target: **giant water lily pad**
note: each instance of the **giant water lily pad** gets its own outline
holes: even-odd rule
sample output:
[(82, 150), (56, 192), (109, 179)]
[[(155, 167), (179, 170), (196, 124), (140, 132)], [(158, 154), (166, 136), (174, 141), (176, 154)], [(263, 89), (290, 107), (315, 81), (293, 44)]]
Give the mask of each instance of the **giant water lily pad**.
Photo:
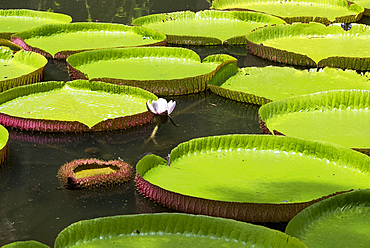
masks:
[(7, 156), (8, 152), (8, 142), (9, 134), (6, 128), (1, 125), (0, 126), (0, 164), (2, 164), (5, 160)]
[(355, 0), (357, 1), (352, 1), (354, 2), (358, 5), (363, 7), (365, 10), (363, 14), (367, 16), (370, 16), (370, 0)]
[(271, 132), (277, 132), (288, 136), (333, 142), (348, 147), (366, 151), (370, 149), (370, 90), (335, 90), (333, 91), (323, 92), (290, 98), (276, 102), (272, 102), (261, 107), (259, 112), (262, 122), (263, 130), (267, 132), (266, 128)]
[(168, 13), (164, 14), (156, 14), (137, 18), (131, 23), (134, 25), (139, 25), (156, 30), (167, 35), (167, 42), (175, 44), (200, 45), (220, 45), (224, 43), (231, 44), (245, 44), (244, 35), (255, 28), (273, 24), (280, 24), (285, 23), (282, 19), (265, 14), (245, 11), (244, 12), (234, 11), (217, 11), (205, 10), (194, 13), (190, 11)]
[(47, 63), (47, 59), (41, 55), (33, 52), (28, 52), (23, 50), (19, 51), (14, 54), (9, 50), (0, 48), (0, 92), (17, 86), (29, 84), (39, 82), (43, 79), (44, 72), (44, 68)]
[(148, 214), (105, 217), (80, 221), (72, 224), (60, 232), (57, 237), (54, 248), (85, 247), (158, 247), (164, 248), (169, 247), (277, 247), (305, 247), (305, 245), (297, 239), (289, 236), (281, 232), (263, 227), (237, 221), (206, 216), (174, 213), (162, 213), (158, 214)]
[(38, 52), (49, 58), (53, 58), (63, 59), (74, 53), (87, 50), (120, 47), (146, 46), (151, 45), (166, 45), (166, 36), (156, 31), (140, 27), (132, 27), (121, 24), (99, 23), (69, 23), (67, 24), (52, 24), (17, 33), (12, 36), (12, 41), (27, 50)]
[(366, 188), (370, 187), (369, 174), (370, 158), (363, 154), (332, 144), (281, 136), (257, 135), (225, 135), (194, 139), (179, 145), (171, 151), (169, 161), (155, 155), (147, 155), (137, 163), (137, 176), (136, 180), (138, 189), (146, 196), (161, 204), (179, 211), (223, 217), (254, 222), (281, 222), (288, 221), (301, 210), (314, 202), (337, 192), (346, 191), (353, 189)]
[(278, 101), (289, 97), (306, 94), (337, 89), (359, 89), (370, 90), (370, 82), (367, 77), (362, 76), (355, 71), (345, 71), (327, 67), (318, 71), (316, 69), (306, 70), (300, 70), (288, 67), (281, 67), (270, 66), (266, 67), (250, 67), (242, 68), (234, 75), (233, 75), (225, 81), (220, 80), (211, 82), (214, 84), (208, 84), (209, 88), (215, 93), (234, 100), (261, 105), (265, 104), (271, 101)]
[(6, 245), (2, 246), (2, 248), (49, 248), (51, 247), (38, 241), (33, 240), (29, 240), (27, 241), (18, 241), (10, 243)]
[(25, 30), (47, 24), (56, 23), (68, 23), (72, 21), (72, 19), (70, 16), (63, 14), (49, 12), (43, 11), (39, 11), (24, 9), (17, 9), (1, 10), (0, 8), (0, 38), (10, 39), (11, 35), (17, 32), (25, 31)]
[(84, 52), (72, 55), (67, 60), (69, 67), (70, 76), (74, 79), (85, 79), (101, 81), (117, 84), (122, 84), (140, 87), (158, 95), (180, 95), (200, 92), (206, 90), (208, 81), (224, 66), (229, 63), (236, 64), (236, 59), (228, 55), (211, 55), (207, 57), (201, 62), (200, 57), (193, 51), (189, 49), (172, 47), (144, 47), (140, 48), (110, 49)]
[(345, 0), (300, 0), (296, 1), (288, 0), (275, 0), (271, 1), (263, 0), (216, 0), (212, 2), (212, 8), (217, 9), (239, 9), (250, 10), (270, 14), (281, 18), (290, 23), (295, 22), (310, 22), (312, 21), (327, 24), (335, 22), (344, 23), (348, 23), (355, 22), (361, 19), (364, 8), (356, 4), (350, 4)]
[(283, 63), (297, 65), (313, 67), (323, 67), (327, 66), (345, 69), (366, 70), (370, 70), (370, 51), (369, 47), (370, 41), (370, 26), (361, 24), (352, 24), (351, 29), (347, 31), (343, 29), (340, 25), (333, 25), (327, 26), (317, 23), (294, 23), (284, 25), (268, 26), (264, 28), (257, 29), (246, 35), (248, 49), (253, 54), (266, 59)]
[(369, 246), (370, 242), (370, 190), (357, 190), (335, 196), (312, 205), (301, 212), (290, 221), (285, 232), (302, 240), (308, 247), (332, 248), (337, 247), (348, 247), (365, 248)]
[(82, 80), (67, 82), (55, 82), (57, 81), (38, 83), (11, 89), (0, 94), (0, 123), (6, 126), (29, 130), (33, 130), (49, 132), (65, 132), (98, 131), (123, 129), (144, 124), (152, 120), (153, 116), (146, 108), (146, 100), (156, 100), (157, 98), (154, 94), (135, 87), (113, 85), (100, 82), (90, 82)]

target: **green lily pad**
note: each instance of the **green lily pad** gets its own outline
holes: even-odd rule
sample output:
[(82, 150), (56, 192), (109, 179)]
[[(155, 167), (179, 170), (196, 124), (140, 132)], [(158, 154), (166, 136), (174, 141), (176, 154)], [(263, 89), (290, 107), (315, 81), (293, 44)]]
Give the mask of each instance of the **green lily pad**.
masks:
[(28, 241), (19, 241), (15, 242), (2, 246), (2, 248), (50, 248), (49, 246), (40, 242), (34, 240), (30, 240)]
[(10, 39), (11, 35), (17, 32), (21, 32), (26, 30), (32, 28), (47, 24), (56, 23), (69, 23), (73, 20), (70, 16), (63, 14), (49, 12), (43, 11), (39, 11), (24, 9), (15, 9), (1, 10), (0, 8), (0, 38)]
[(348, 4), (346, 0), (300, 0), (296, 1), (288, 0), (275, 0), (271, 1), (263, 0), (216, 0), (212, 2), (212, 9), (239, 9), (250, 10), (270, 14), (282, 18), (288, 23), (297, 22), (320, 22), (325, 24), (329, 24), (334, 22), (341, 23), (347, 23), (356, 22), (361, 19), (364, 8), (356, 4)]
[(259, 113), (264, 126), (271, 132), (278, 132), (288, 136), (295, 137), (333, 142), (350, 148), (366, 150), (370, 150), (370, 90), (332, 90), (334, 91), (321, 92), (314, 94), (294, 97), (264, 105), (260, 108)]
[(121, 84), (139, 87), (161, 96), (190, 94), (200, 92), (206, 90), (208, 81), (224, 66), (229, 63), (236, 64), (236, 59), (228, 55), (221, 54), (208, 56), (201, 62), (200, 57), (193, 51), (189, 49), (174, 47), (142, 47), (140, 48), (110, 49), (83, 52), (70, 56), (67, 60), (70, 76), (74, 79), (86, 79), (106, 82), (116, 84)]
[(140, 17), (132, 21), (132, 25), (139, 25), (156, 30), (167, 35), (167, 42), (174, 44), (199, 45), (221, 45), (224, 43), (236, 45), (246, 44), (245, 34), (258, 27), (262, 27), (266, 25), (286, 23), (282, 19), (265, 14), (245, 11), (244, 12), (236, 11), (219, 11), (205, 10), (194, 13), (190, 11), (177, 12), (162, 14), (157, 14)]
[(123, 129), (144, 124), (152, 120), (153, 116), (146, 108), (146, 100), (156, 100), (157, 98), (154, 94), (135, 87), (113, 85), (100, 82), (90, 82), (82, 80), (67, 82), (55, 82), (57, 81), (38, 83), (11, 89), (0, 94), (0, 123), (6, 126), (29, 130), (33, 130), (49, 132), (65, 132), (98, 131)]
[(362, 76), (355, 71), (345, 71), (327, 67), (318, 71), (316, 69), (306, 70), (299, 70), (288, 67), (281, 67), (269, 66), (267, 67), (248, 67), (239, 69), (235, 75), (231, 75), (227, 80), (223, 80), (212, 81), (213, 84), (208, 84), (209, 88), (215, 93), (228, 98), (239, 101), (260, 105), (266, 104), (271, 101), (278, 101), (289, 97), (306, 94), (337, 89), (357, 89), (370, 90), (370, 82), (367, 77)]
[(266, 59), (278, 62), (289, 64), (313, 67), (323, 67), (327, 66), (345, 69), (366, 70), (370, 70), (370, 51), (369, 47), (370, 37), (370, 26), (361, 24), (353, 24), (350, 30), (346, 31), (338, 25), (332, 25), (328, 26), (318, 23), (294, 23), (292, 24), (269, 26), (258, 29), (246, 35), (248, 49), (253, 54)]
[(355, 189), (366, 188), (370, 186), (369, 175), (370, 157), (347, 148), (341, 147), (333, 144), (281, 136), (259, 135), (226, 135), (224, 136), (212, 136), (190, 140), (179, 145), (171, 151), (169, 162), (157, 155), (147, 155), (138, 162), (136, 180), (138, 189), (147, 197), (161, 204), (179, 211), (230, 218), (252, 222), (281, 222), (288, 221), (301, 210), (314, 202), (335, 193)]
[(2, 164), (5, 160), (8, 154), (8, 144), (9, 134), (6, 128), (1, 125), (0, 126), (0, 164)]
[(60, 232), (55, 241), (55, 248), (90, 247), (159, 247), (163, 248), (170, 247), (282, 247), (305, 247), (305, 245), (297, 239), (280, 232), (263, 227), (233, 220), (197, 215), (173, 213), (162, 213), (160, 214), (151, 214), (112, 216), (80, 221), (72, 224)]
[(24, 51), (24, 50), (19, 51), (14, 54), (9, 50), (0, 48), (0, 92), (15, 87), (28, 84), (39, 82), (43, 79), (44, 69), (47, 63), (47, 59), (41, 55), (33, 52)]
[(369, 246), (370, 240), (370, 190), (358, 190), (331, 197), (319, 202), (305, 209), (292, 219), (288, 224), (285, 232), (296, 237), (305, 243), (309, 247), (331, 248), (340, 247), (354, 247), (358, 248), (363, 247), (365, 248)]
[(31, 50), (42, 54), (48, 58), (53, 58), (64, 59), (72, 54), (82, 51), (117, 47), (117, 48), (138, 46), (161, 45), (166, 45), (166, 36), (153, 30), (140, 27), (132, 27), (121, 24), (101, 23), (69, 23), (65, 24), (52, 24), (17, 33), (12, 36), (12, 41), (27, 50)]
[(355, 0), (357, 1), (352, 1), (354, 2), (358, 5), (363, 7), (365, 10), (363, 14), (363, 15), (368, 16), (370, 16), (370, 0)]

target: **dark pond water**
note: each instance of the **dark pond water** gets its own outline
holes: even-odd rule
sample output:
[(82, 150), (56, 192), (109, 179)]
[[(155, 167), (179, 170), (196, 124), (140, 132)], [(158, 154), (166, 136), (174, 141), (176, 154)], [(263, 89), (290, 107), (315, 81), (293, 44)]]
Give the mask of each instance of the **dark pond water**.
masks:
[[(258, 106), (245, 104), (226, 99), (209, 92), (169, 98), (177, 101), (177, 105), (172, 117), (181, 126), (175, 127), (170, 122), (160, 127), (154, 142), (145, 143), (155, 126), (149, 125), (124, 131), (78, 134), (45, 134), (10, 130), (9, 155), (7, 161), (0, 168), (0, 245), (19, 240), (36, 240), (52, 246), (57, 235), (63, 228), (80, 220), (113, 215), (172, 211), (147, 200), (136, 191), (134, 180), (123, 186), (116, 188), (81, 191), (72, 191), (61, 189), (56, 174), (61, 165), (75, 159), (93, 157), (106, 160), (120, 158), (134, 166), (140, 158), (147, 154), (152, 153), (165, 157), (178, 144), (193, 138), (205, 136), (238, 133), (257, 134), (261, 133), (258, 122)], [(23, 8), (54, 11), (71, 15), (74, 21), (97, 21), (130, 24), (132, 19), (147, 14), (185, 10), (196, 11), (209, 8), (209, 3), (205, 0), (45, 0), (1, 0), (0, 8)], [(253, 66), (264, 66), (272, 64), (247, 53), (246, 48), (202, 47), (191, 47), (202, 57), (216, 53), (227, 53), (238, 58), (238, 67)], [(45, 81), (55, 80), (70, 81), (65, 62), (49, 61), (45, 73)], [(266, 225), (283, 231), (285, 223)], [(368, 24), (369, 19), (362, 19)]]

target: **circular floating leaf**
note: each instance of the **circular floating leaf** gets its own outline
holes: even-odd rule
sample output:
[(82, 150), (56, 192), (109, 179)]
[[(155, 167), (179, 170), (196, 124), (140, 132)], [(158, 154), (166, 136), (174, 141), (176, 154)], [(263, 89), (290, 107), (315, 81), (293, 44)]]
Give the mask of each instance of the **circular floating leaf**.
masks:
[(117, 160), (107, 161), (103, 161), (96, 159), (80, 159), (65, 164), (59, 169), (58, 173), (58, 177), (63, 183), (65, 188), (70, 189), (81, 189), (103, 187), (108, 187), (126, 183), (128, 181), (129, 181), (132, 175), (132, 169), (130, 165), (124, 162)]
[(72, 21), (72, 19), (70, 16), (63, 14), (49, 12), (43, 11), (39, 11), (23, 9), (15, 9), (1, 10), (0, 8), (0, 38), (10, 39), (12, 34), (19, 32), (24, 31), (28, 29), (47, 24), (56, 23), (68, 23)]
[(0, 122), (6, 126), (29, 130), (34, 130), (48, 132), (65, 132), (98, 131), (123, 129), (144, 124), (152, 120), (153, 116), (146, 108), (146, 100), (156, 100), (157, 98), (154, 94), (135, 87), (113, 85), (100, 82), (90, 82), (82, 80), (68, 82), (47, 82), (32, 84), (11, 89), (0, 94)]
[(333, 142), (351, 148), (366, 150), (370, 150), (370, 90), (336, 90), (332, 91), (324, 92), (302, 96), (294, 97), (264, 105), (260, 108), (259, 113), (262, 121), (263, 131), (265, 126), (271, 132), (278, 132), (288, 136), (295, 137)]
[(361, 76), (354, 71), (345, 71), (327, 67), (318, 71), (316, 69), (306, 70), (298, 70), (293, 68), (269, 66), (267, 67), (248, 67), (240, 69), (235, 75), (230, 74), (228, 80), (222, 80), (214, 81), (213, 84), (208, 84), (209, 88), (215, 93), (228, 98), (239, 101), (260, 105), (266, 104), (271, 101), (278, 101), (289, 97), (306, 94), (337, 89), (359, 89), (370, 90), (370, 83), (367, 77)]
[(166, 45), (166, 36), (153, 30), (140, 27), (132, 27), (121, 24), (101, 23), (69, 23), (67, 24), (52, 24), (17, 33), (12, 36), (12, 41), (27, 50), (38, 52), (49, 58), (53, 58), (64, 59), (70, 55), (81, 51), (117, 47), (116, 48), (137, 46), (162, 45)]
[(314, 204), (301, 212), (290, 221), (285, 232), (302, 240), (308, 247), (318, 247), (322, 248), (335, 247), (368, 247), (370, 242), (370, 190), (358, 190), (334, 196)]
[(67, 60), (69, 67), (70, 76), (74, 79), (87, 79), (107, 82), (115, 84), (121, 84), (139, 87), (159, 95), (180, 95), (200, 92), (206, 90), (207, 82), (225, 65), (231, 63), (236, 65), (236, 59), (228, 55), (212, 55), (207, 57), (201, 62), (200, 57), (193, 51), (189, 49), (170, 47), (143, 47), (139, 48), (109, 49), (84, 52), (72, 55)]
[(245, 34), (258, 27), (262, 27), (266, 25), (275, 24), (280, 24), (285, 23), (282, 19), (270, 16), (265, 14), (252, 12), (226, 11), (219, 11), (205, 10), (194, 13), (190, 11), (168, 13), (166, 14), (157, 14), (140, 17), (132, 21), (132, 25), (139, 25), (156, 30), (167, 35), (167, 42), (174, 44), (199, 45), (221, 45), (224, 43), (237, 45), (246, 44)]
[(8, 142), (9, 134), (7, 130), (7, 129), (0, 125), (0, 164), (2, 164), (5, 160), (8, 154)]
[(15, 242), (2, 246), (2, 248), (51, 248), (48, 245), (41, 243), (37, 241), (31, 240), (27, 241), (19, 241)]
[(257, 29), (246, 35), (248, 50), (255, 55), (273, 61), (289, 64), (313, 67), (323, 67), (327, 66), (345, 69), (366, 70), (370, 70), (370, 51), (369, 47), (370, 37), (370, 26), (359, 24), (352, 24), (351, 29), (346, 31), (338, 25), (333, 25), (327, 26), (317, 23), (294, 23), (284, 25), (268, 26), (264, 28)]
[(288, 221), (302, 209), (319, 200), (337, 192), (370, 187), (369, 174), (370, 158), (363, 154), (332, 144), (280, 136), (258, 135), (228, 135), (224, 136), (213, 136), (195, 139), (181, 144), (171, 151), (169, 162), (155, 155), (146, 156), (138, 162), (136, 180), (138, 189), (146, 196), (161, 204), (179, 211), (223, 217), (253, 222), (281, 222)]
[(264, 0), (216, 0), (212, 2), (212, 8), (217, 9), (239, 9), (250, 10), (270, 14), (281, 18), (290, 23), (295, 22), (320, 22), (325, 24), (329, 24), (334, 22), (347, 23), (356, 22), (361, 19), (364, 8), (356, 4), (348, 4), (346, 0), (300, 0), (296, 1), (288, 0), (274, 0), (270, 1)]
[(358, 5), (363, 7), (366, 10), (362, 13), (365, 14), (363, 15), (370, 16), (370, 0), (355, 0), (357, 1), (352, 1), (354, 2)]
[(162, 213), (160, 214), (152, 214), (130, 215), (106, 217), (80, 221), (72, 224), (60, 232), (55, 241), (55, 248), (82, 247), (159, 247), (163, 248), (170, 247), (301, 247), (305, 247), (302, 242), (281, 232), (269, 229), (264, 227), (238, 221), (198, 215), (183, 214), (175, 213)]
[(41, 81), (43, 79), (44, 69), (47, 63), (47, 59), (41, 55), (36, 53), (24, 51), (24, 50), (19, 51), (14, 54), (9, 50), (5, 49), (0, 49), (0, 92), (15, 87), (19, 86), (33, 83)]

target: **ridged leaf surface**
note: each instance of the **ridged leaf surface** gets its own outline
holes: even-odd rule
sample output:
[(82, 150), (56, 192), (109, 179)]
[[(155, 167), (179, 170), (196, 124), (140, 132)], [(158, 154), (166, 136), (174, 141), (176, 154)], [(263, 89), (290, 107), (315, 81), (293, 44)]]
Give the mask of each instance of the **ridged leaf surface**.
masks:
[[(264, 14), (252, 12), (222, 11), (217, 11), (206, 10), (194, 13), (190, 11), (169, 13), (165, 14), (156, 14), (137, 18), (133, 21), (132, 25), (139, 25), (157, 30), (158, 31), (167, 35), (169, 43), (182, 44), (204, 45), (212, 45), (221, 44), (227, 40), (233, 38), (235, 39), (229, 41), (228, 44), (244, 44), (245, 42), (244, 35), (255, 28), (273, 24), (281, 24), (285, 22), (279, 18)], [(204, 40), (200, 37), (213, 38), (208, 40), (204, 39), (205, 44), (202, 41)], [(239, 40), (235, 38), (239, 36)]]
[(370, 190), (357, 190), (332, 197), (317, 203), (305, 209), (292, 219), (288, 224), (286, 231), (289, 235), (295, 236), (305, 243), (309, 247), (331, 248), (338, 247), (368, 247), (370, 242)]
[(29, 30), (15, 34), (12, 38), (13, 41), (26, 49), (40, 49), (54, 57), (57, 53), (62, 52), (81, 51), (85, 50), (109, 48), (116, 47), (126, 47), (150, 45), (165, 41), (166, 36), (153, 30), (147, 29), (140, 27), (133, 27), (120, 24), (100, 23), (69, 23), (67, 24), (52, 24)]
[(351, 148), (370, 149), (370, 90), (334, 90), (333, 91), (323, 92), (303, 96), (299, 96), (267, 104), (261, 107), (259, 111), (260, 116), (266, 127), (272, 132), (275, 130), (288, 136), (333, 142)]
[(43, 78), (43, 70), (47, 63), (47, 59), (41, 55), (32, 52), (28, 52), (23, 50), (19, 51), (14, 54), (9, 50), (0, 48), (0, 92), (17, 86), (38, 82)]
[(164, 248), (169, 247), (301, 247), (305, 247), (300, 241), (295, 238), (290, 237), (283, 233), (263, 227), (237, 221), (212, 217), (180, 214), (176, 213), (164, 213), (160, 214), (149, 214), (106, 217), (76, 222), (60, 232), (55, 242), (55, 248), (90, 247), (158, 247)]
[(212, 2), (212, 8), (217, 9), (243, 9), (266, 13), (285, 19), (288, 22), (296, 21), (297, 22), (320, 21), (325, 23), (334, 22), (340, 22), (346, 19), (342, 18), (348, 18), (346, 23), (355, 22), (361, 18), (361, 14), (364, 10), (361, 6), (355, 5), (348, 6), (347, 1), (343, 0), (342, 1), (330, 0), (303, 0), (295, 1), (289, 0), (285, 1), (281, 0), (275, 0), (271, 1), (263, 0), (217, 0)]
[(364, 155), (345, 148), (323, 143), (279, 136), (253, 135), (229, 135), (225, 136), (213, 136), (196, 139), (181, 144), (171, 151), (169, 164), (154, 155), (142, 158), (137, 165), (137, 171), (141, 177), (154, 185), (169, 191), (192, 197), (229, 202), (241, 202), (279, 204), (297, 203), (308, 202), (336, 192), (369, 187), (369, 174), (370, 158)]
[(300, 70), (288, 67), (279, 67), (270, 66), (266, 67), (248, 67), (239, 69), (238, 73), (232, 76), (225, 81), (216, 81), (213, 85), (209, 85), (212, 91), (222, 96), (230, 98), (234, 100), (242, 101), (261, 105), (271, 101), (278, 101), (289, 97), (306, 94), (337, 89), (357, 89), (370, 90), (370, 82), (367, 77), (361, 76), (354, 71), (345, 71), (328, 67), (317, 71), (316, 69), (308, 70)]
[(370, 30), (369, 26), (361, 24), (353, 24), (350, 30), (346, 31), (342, 29), (340, 25), (333, 25), (327, 26), (317, 23), (293, 23), (293, 24), (270, 26), (256, 30), (246, 35), (246, 39), (250, 42), (248, 45), (249, 50), (254, 54), (270, 60), (291, 64), (307, 66), (315, 66), (325, 67), (323, 66), (337, 67), (345, 69), (368, 70), (370, 67), (370, 51), (369, 47), (370, 41)]
[(27, 86), (18, 87), (2, 93), (1, 96), (0, 112), (4, 115), (26, 119), (65, 121), (72, 122), (76, 121), (82, 123), (90, 128), (103, 121), (128, 116), (134, 116), (146, 112), (146, 101), (150, 99), (155, 100), (156, 96), (142, 89), (126, 86), (111, 85), (100, 82), (91, 82), (80, 80), (68, 82), (47, 82), (39, 83)]

